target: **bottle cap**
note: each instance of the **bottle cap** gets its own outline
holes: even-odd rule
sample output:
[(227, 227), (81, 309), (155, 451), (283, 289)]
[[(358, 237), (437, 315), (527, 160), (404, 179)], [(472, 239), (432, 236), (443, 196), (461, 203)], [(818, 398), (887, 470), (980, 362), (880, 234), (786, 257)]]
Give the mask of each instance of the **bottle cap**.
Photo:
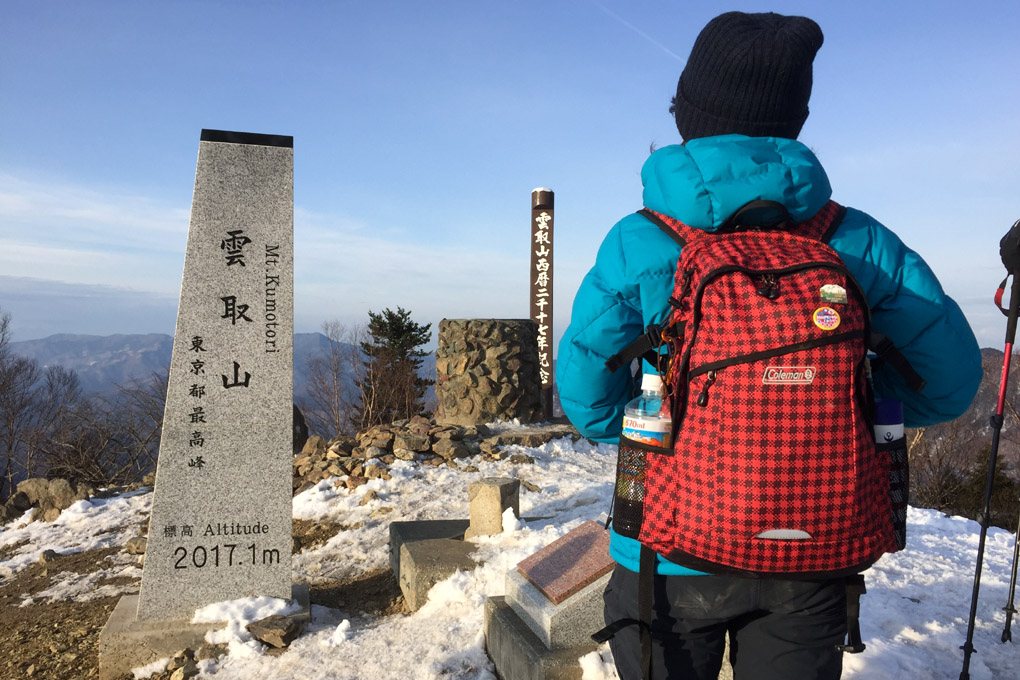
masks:
[(902, 403), (897, 400), (882, 399), (876, 396), (875, 403), (875, 420), (876, 424), (886, 425), (903, 424), (904, 420)]
[(660, 392), (662, 388), (662, 380), (659, 374), (655, 373), (645, 373), (642, 378), (641, 387), (642, 391)]

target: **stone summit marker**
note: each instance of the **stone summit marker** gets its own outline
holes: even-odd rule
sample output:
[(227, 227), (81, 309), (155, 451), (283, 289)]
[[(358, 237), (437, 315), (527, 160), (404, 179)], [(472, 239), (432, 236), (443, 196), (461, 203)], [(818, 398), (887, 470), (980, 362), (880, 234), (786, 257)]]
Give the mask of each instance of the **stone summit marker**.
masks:
[(291, 485), (293, 367), (293, 137), (202, 130), (162, 435), (137, 614), (138, 621), (191, 620), (196, 609), (211, 603), (254, 596), (291, 597), (292, 502)]

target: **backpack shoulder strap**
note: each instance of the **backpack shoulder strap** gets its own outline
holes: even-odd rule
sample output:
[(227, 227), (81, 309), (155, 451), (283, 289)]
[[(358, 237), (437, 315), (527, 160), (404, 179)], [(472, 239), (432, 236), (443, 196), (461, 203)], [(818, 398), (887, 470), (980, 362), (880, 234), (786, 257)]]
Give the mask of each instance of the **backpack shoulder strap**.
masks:
[[(787, 230), (802, 236), (815, 239), (827, 244), (845, 216), (846, 208), (831, 200), (807, 221), (791, 225), (782, 219), (774, 222), (774, 229)], [(701, 237), (709, 237), (718, 234), (689, 226), (674, 218), (643, 207), (637, 213), (654, 223), (682, 247), (688, 243)], [(719, 233), (728, 233), (738, 229), (743, 215), (756, 215), (777, 206), (785, 212), (783, 205), (770, 201), (752, 201), (741, 208), (729, 218)]]
[(846, 208), (832, 200), (820, 209), (816, 214), (807, 220), (796, 225), (792, 231), (799, 235), (815, 239), (827, 244), (836, 230), (841, 224), (846, 213)]
[(704, 234), (701, 230), (694, 229), (671, 217), (651, 210), (647, 208), (643, 208), (636, 213), (641, 215), (650, 221), (661, 229), (676, 242), (682, 247), (686, 246), (688, 242), (696, 238), (699, 233)]

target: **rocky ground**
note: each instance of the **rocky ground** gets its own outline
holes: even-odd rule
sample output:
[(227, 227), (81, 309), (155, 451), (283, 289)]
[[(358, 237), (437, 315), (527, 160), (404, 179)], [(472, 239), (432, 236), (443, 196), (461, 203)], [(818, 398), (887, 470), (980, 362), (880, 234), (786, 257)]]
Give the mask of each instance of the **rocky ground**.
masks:
[[(108, 597), (86, 602), (69, 601), (37, 602), (25, 607), (19, 606), (26, 597), (50, 587), (52, 575), (60, 572), (91, 573), (109, 566), (108, 558), (120, 552), (123, 548), (109, 548), (53, 557), (35, 564), (0, 585), (0, 678), (29, 678), (47, 680), (67, 680), (98, 677), (98, 637), (120, 597)], [(327, 583), (313, 586), (310, 593), (312, 604), (383, 615), (397, 614), (404, 611), (403, 598), (391, 570), (375, 570), (344, 582)], [(305, 549), (321, 545), (343, 528), (339, 525), (295, 521), (295, 540)], [(103, 583), (127, 585), (133, 579), (107, 581)], [(173, 673), (168, 673), (153, 678), (169, 680)]]
[[(30, 678), (45, 680), (71, 680), (98, 677), (98, 637), (120, 597), (108, 597), (87, 601), (41, 601), (22, 607), (25, 598), (51, 587), (54, 575), (65, 572), (89, 574), (111, 567), (111, 559), (123, 564), (126, 559), (143, 560), (144, 539), (131, 539), (134, 545), (92, 550), (67, 555), (45, 554), (37, 563), (0, 582), (0, 679)], [(563, 425), (493, 432), (483, 426), (467, 428), (440, 426), (423, 418), (372, 429), (357, 439), (342, 438), (327, 442), (315, 436), (294, 459), (294, 491), (298, 492), (326, 478), (337, 476), (337, 484), (356, 489), (372, 475), (387, 475), (387, 463), (397, 459), (413, 459), (424, 465), (443, 465), (470, 472), (472, 457), (501, 458), (503, 447), (513, 443), (534, 446), (556, 437), (577, 433)], [(311, 587), (311, 603), (328, 607), (391, 616), (405, 611), (403, 597), (391, 570), (376, 569), (340, 582), (321, 583)], [(57, 495), (67, 495), (65, 480), (51, 480), (52, 498), (45, 483), (29, 479), (16, 504), (30, 503), (51, 520), (82, 491), (75, 491), (61, 502)], [(341, 523), (294, 520), (294, 552), (316, 548), (347, 528)], [(165, 672), (152, 676), (156, 680), (185, 680), (194, 666), (182, 657)], [(98, 585), (137, 585), (138, 579), (118, 577)], [(214, 648), (191, 650), (197, 659), (223, 652)], [(20, 545), (0, 547), (0, 561), (13, 554)], [(12, 501), (9, 512), (18, 510)]]
[[(107, 567), (107, 558), (120, 552), (122, 548), (111, 548), (57, 557), (36, 564), (0, 585), (0, 678), (31, 678), (45, 680), (67, 680), (98, 677), (99, 661), (99, 634), (117, 603), (118, 597), (105, 597), (86, 602), (62, 600), (19, 607), (23, 598), (50, 587), (52, 574), (68, 571), (81, 574), (91, 573)], [(391, 570), (375, 570), (345, 582), (317, 584), (311, 590), (312, 605), (384, 615), (398, 614), (404, 611), (404, 599)], [(308, 522), (295, 522), (295, 537), (306, 547), (320, 545), (341, 530), (340, 525), (319, 525)], [(131, 579), (104, 582), (126, 584)], [(173, 674), (165, 673), (165, 680)]]

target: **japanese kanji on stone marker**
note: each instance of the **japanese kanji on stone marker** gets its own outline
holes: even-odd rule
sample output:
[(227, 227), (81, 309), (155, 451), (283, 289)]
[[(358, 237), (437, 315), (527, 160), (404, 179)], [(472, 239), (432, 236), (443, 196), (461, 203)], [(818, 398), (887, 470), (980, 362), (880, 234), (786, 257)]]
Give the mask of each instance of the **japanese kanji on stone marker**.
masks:
[(291, 597), (291, 487), (293, 364), (293, 147), (292, 137), (202, 130), (169, 383), (138, 610), (138, 620), (190, 619), (196, 608), (215, 602), (253, 596)]

